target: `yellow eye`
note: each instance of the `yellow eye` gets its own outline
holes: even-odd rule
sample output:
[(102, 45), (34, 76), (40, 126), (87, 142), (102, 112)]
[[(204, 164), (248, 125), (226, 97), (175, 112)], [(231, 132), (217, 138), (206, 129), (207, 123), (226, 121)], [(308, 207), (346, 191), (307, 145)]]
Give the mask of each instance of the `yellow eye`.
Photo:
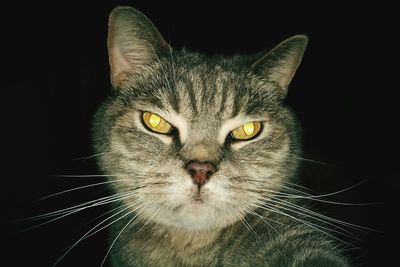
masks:
[(261, 128), (261, 123), (259, 122), (249, 122), (237, 128), (231, 132), (231, 135), (234, 139), (239, 140), (246, 140), (250, 139), (258, 134)]
[(171, 124), (158, 115), (150, 112), (143, 112), (143, 121), (148, 128), (153, 131), (159, 133), (166, 134), (170, 133), (170, 132), (172, 128)]

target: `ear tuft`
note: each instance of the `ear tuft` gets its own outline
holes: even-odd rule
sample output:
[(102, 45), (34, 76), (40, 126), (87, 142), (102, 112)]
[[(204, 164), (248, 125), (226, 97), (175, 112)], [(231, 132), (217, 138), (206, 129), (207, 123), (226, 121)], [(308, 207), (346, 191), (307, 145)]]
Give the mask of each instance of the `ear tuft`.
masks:
[(284, 95), (286, 95), (288, 87), (300, 63), (308, 43), (308, 37), (305, 35), (297, 35), (289, 38), (279, 44), (266, 54), (255, 62), (252, 66), (252, 70), (256, 73), (276, 83), (283, 91)]

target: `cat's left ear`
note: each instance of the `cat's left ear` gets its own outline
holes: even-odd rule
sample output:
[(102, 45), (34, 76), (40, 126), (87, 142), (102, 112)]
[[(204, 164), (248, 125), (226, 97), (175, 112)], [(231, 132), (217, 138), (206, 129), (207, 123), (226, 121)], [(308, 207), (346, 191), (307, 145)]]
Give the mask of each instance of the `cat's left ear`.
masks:
[(306, 48), (308, 41), (308, 37), (305, 35), (297, 35), (289, 38), (279, 44), (258, 60), (252, 65), (252, 70), (258, 74), (277, 84), (282, 90), (283, 95), (286, 96), (288, 87), (300, 63)]

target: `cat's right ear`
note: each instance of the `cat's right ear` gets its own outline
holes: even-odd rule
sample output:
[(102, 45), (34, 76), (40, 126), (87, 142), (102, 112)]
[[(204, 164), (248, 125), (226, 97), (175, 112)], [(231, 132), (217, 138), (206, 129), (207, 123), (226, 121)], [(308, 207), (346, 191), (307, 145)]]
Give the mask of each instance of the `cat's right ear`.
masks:
[(161, 35), (157, 29), (145, 15), (139, 11), (131, 7), (124, 6), (115, 8), (111, 13), (109, 17), (107, 45), (108, 45), (109, 62), (111, 71), (111, 80), (113, 87), (120, 87), (128, 75), (137, 73), (144, 67), (150, 63), (163, 53), (169, 53), (171, 48)]

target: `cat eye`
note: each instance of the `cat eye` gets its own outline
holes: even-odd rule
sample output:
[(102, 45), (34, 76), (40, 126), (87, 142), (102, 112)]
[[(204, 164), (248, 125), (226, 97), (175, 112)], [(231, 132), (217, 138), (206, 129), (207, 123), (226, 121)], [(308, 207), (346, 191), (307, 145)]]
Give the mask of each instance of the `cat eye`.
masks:
[(244, 124), (237, 128), (232, 131), (230, 135), (234, 140), (249, 140), (257, 136), (261, 129), (261, 123), (259, 122), (250, 122), (245, 124)]
[(164, 119), (160, 116), (154, 113), (148, 112), (143, 112), (142, 118), (144, 123), (151, 131), (163, 134), (169, 134), (173, 128), (170, 123), (169, 123)]

